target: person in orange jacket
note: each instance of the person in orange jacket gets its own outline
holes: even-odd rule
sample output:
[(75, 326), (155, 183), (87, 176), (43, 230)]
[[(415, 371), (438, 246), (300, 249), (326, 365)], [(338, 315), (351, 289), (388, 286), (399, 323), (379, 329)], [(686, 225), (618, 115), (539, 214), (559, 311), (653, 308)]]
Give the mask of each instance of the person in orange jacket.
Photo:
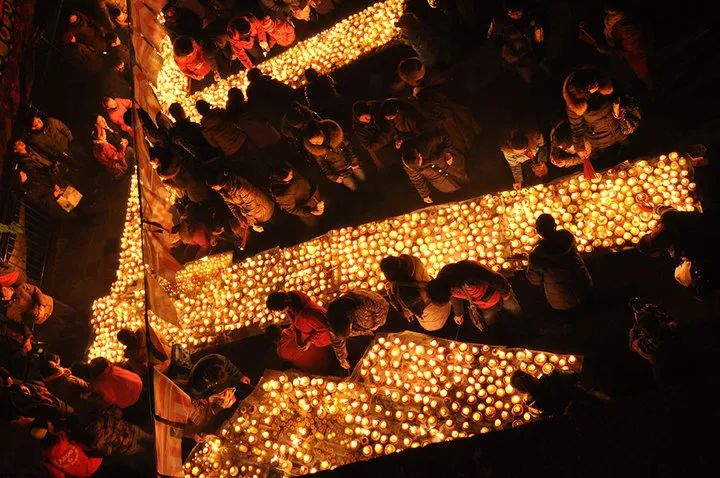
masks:
[(183, 74), (191, 79), (200, 80), (204, 78), (212, 71), (212, 67), (206, 58), (200, 45), (189, 36), (182, 36), (175, 39), (173, 46), (174, 58), (177, 65)]

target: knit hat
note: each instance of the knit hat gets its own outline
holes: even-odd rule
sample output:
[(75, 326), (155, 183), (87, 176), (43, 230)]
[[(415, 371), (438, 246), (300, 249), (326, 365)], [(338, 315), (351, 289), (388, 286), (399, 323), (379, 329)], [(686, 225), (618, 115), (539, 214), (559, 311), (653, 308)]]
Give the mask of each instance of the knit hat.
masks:
[(426, 73), (425, 66), (418, 57), (411, 57), (400, 62), (397, 69), (399, 77), (405, 82), (411, 85), (415, 85), (423, 79)]

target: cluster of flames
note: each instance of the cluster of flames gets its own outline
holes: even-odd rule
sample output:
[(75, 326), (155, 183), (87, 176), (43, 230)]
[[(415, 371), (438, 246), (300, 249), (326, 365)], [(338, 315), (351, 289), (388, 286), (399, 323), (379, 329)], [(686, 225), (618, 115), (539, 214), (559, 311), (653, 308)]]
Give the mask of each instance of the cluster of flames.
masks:
[(511, 378), (515, 371), (522, 370), (535, 377), (554, 372), (580, 372), (582, 360), (575, 356), (450, 341), (409, 332), (378, 337), (358, 365), (351, 378), (313, 377), (291, 372), (268, 372), (253, 393), (241, 403), (234, 417), (227, 421), (218, 432), (196, 448), (183, 467), (187, 478), (198, 477), (268, 476), (270, 470), (279, 470), (284, 476), (295, 476), (333, 468), (345, 464), (436, 443), (521, 425), (536, 420), (541, 414), (528, 403), (528, 397), (513, 388)]

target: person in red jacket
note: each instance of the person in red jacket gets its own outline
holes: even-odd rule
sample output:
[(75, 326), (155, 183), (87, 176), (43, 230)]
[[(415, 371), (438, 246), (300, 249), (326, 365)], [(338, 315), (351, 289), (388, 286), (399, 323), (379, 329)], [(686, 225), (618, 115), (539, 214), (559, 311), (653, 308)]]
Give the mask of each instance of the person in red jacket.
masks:
[(480, 331), (484, 331), (486, 325), (492, 325), (500, 312), (505, 311), (513, 315), (519, 315), (520, 307), (509, 282), (501, 275), (488, 268), (479, 262), (470, 260), (463, 260), (443, 267), (435, 279), (428, 283), (427, 292), (433, 302), (439, 304), (451, 302), (455, 313), (455, 322), (459, 325), (463, 324), (465, 311), (469, 309), (469, 314), (473, 323)]
[(175, 39), (173, 45), (174, 59), (181, 72), (186, 76), (195, 80), (202, 80), (213, 70), (204, 53), (201, 46), (189, 36), (182, 36)]
[(109, 121), (121, 128), (123, 132), (132, 138), (133, 128), (125, 122), (125, 113), (133, 108), (133, 102), (131, 99), (116, 97), (117, 98), (105, 97), (103, 101), (103, 106), (107, 112)]
[(114, 365), (102, 357), (97, 357), (87, 364), (77, 363), (71, 368), (73, 375), (82, 378), (90, 384), (91, 390), (98, 393), (106, 404), (116, 406), (122, 409), (129, 407), (138, 401), (143, 387), (142, 379), (138, 374)]
[(126, 138), (120, 139), (120, 149), (118, 149), (107, 141), (106, 131), (100, 127), (93, 130), (93, 154), (96, 160), (105, 167), (108, 172), (115, 178), (119, 178), (126, 172), (128, 165), (125, 157), (125, 153), (127, 148), (128, 142)]
[(45, 467), (53, 478), (84, 478), (93, 476), (100, 467), (103, 461), (102, 457), (90, 457), (87, 453), (87, 447), (81, 443), (71, 440), (64, 431), (54, 432), (53, 424), (43, 420), (36, 419), (30, 425), (31, 436), (41, 441)]
[(266, 16), (261, 21), (261, 25), (269, 37), (269, 47), (271, 48), (276, 44), (282, 47), (286, 47), (292, 45), (296, 39), (295, 30), (292, 24), (285, 20), (268, 16)]
[(228, 39), (234, 55), (243, 65), (248, 70), (252, 69), (255, 65), (254, 59), (256, 60), (262, 58), (257, 48), (258, 46), (262, 51), (262, 57), (270, 50), (271, 46), (268, 40), (268, 36), (261, 21), (253, 15), (248, 13), (244, 13), (236, 16), (228, 24), (227, 31)]
[(327, 370), (328, 360), (328, 348), (332, 340), (326, 317), (326, 310), (303, 293), (298, 291), (274, 292), (269, 295), (266, 302), (268, 309), (272, 311), (282, 311), (286, 313), (291, 322), (291, 326), (282, 331), (278, 346), (278, 356), (292, 363), (300, 370), (311, 373), (322, 373)]

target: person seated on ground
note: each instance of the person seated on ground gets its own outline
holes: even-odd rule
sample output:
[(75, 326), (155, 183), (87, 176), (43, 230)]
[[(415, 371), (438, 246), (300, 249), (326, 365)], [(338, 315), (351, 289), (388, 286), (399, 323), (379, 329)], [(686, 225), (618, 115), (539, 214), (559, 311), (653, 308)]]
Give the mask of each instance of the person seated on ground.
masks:
[(611, 399), (603, 393), (585, 389), (580, 383), (579, 373), (555, 371), (549, 374), (542, 374), (538, 379), (525, 372), (517, 370), (511, 377), (511, 384), (517, 391), (529, 395), (527, 401), (531, 411), (535, 414), (541, 413), (547, 416), (559, 416), (565, 414), (573, 414), (574, 409), (586, 408), (592, 409)]
[(331, 333), (333, 350), (341, 366), (345, 369), (350, 369), (350, 364), (347, 359), (348, 355), (345, 341), (350, 337), (365, 335), (373, 335), (374, 331), (385, 324), (389, 308), (388, 302), (381, 296), (374, 292), (359, 289), (355, 289), (342, 294), (331, 302), (327, 309), (327, 318)]
[(388, 282), (386, 288), (390, 305), (398, 312), (409, 321), (416, 320), (425, 330), (434, 331), (442, 328), (450, 314), (451, 308), (449, 303), (438, 306), (432, 303), (426, 289), (431, 278), (420, 258), (405, 254), (398, 256), (385, 256), (380, 263), (380, 268)]
[(67, 32), (75, 36), (78, 42), (82, 43), (93, 49), (99, 53), (103, 52), (105, 45), (103, 29), (92, 20), (82, 13), (73, 10), (68, 17), (68, 21)]
[(120, 140), (120, 149), (118, 149), (107, 141), (107, 135), (105, 129), (97, 127), (93, 129), (92, 139), (93, 137), (93, 154), (96, 160), (116, 179), (122, 177), (127, 170), (128, 166), (126, 158), (126, 153), (128, 141), (125, 137)]
[(94, 78), (102, 69), (104, 65), (102, 53), (97, 51), (83, 43), (78, 42), (76, 36), (71, 33), (67, 33), (63, 38), (63, 43), (60, 48), (63, 60), (63, 67), (64, 79), (80, 83), (84, 83)]
[(465, 154), (470, 150), (481, 129), (474, 115), (466, 104), (453, 98), (451, 94), (451, 86), (446, 75), (428, 72), (424, 64), (416, 56), (401, 61), (397, 69), (400, 79), (413, 88), (412, 93), (424, 115), (435, 128), (443, 130), (447, 133), (454, 147)]
[(169, 2), (163, 6), (161, 11), (163, 16), (164, 24), (172, 41), (181, 36), (186, 36), (194, 38), (199, 38), (201, 32), (203, 27), (203, 21), (196, 13), (189, 9), (181, 7), (173, 2)]
[[(584, 164), (584, 159), (577, 152), (574, 145), (571, 128), (566, 118), (557, 123), (552, 129), (550, 135), (550, 162), (555, 166), (561, 168), (567, 168)], [(585, 141), (585, 151), (591, 153), (592, 149), (589, 142)]]
[(187, 36), (181, 36), (174, 39), (173, 46), (174, 60), (181, 72), (187, 77), (198, 81), (202, 80), (214, 70), (206, 57), (202, 47), (191, 37)]
[(504, 15), (492, 20), (487, 35), (488, 39), (495, 40), (499, 43), (501, 56), (505, 63), (517, 72), (524, 81), (529, 84), (533, 82), (537, 76), (540, 58), (540, 47), (544, 42), (544, 32), (542, 24), (528, 10), (528, 2), (524, 0), (504, 0)]
[(144, 325), (134, 330), (127, 328), (123, 328), (118, 331), (117, 336), (118, 341), (125, 346), (124, 356), (126, 360), (125, 366), (131, 370), (142, 376), (147, 373), (148, 365), (162, 373), (166, 373), (170, 365), (172, 357), (172, 349), (165, 338), (152, 327), (150, 329), (150, 345), (148, 348), (146, 329)]
[(540, 178), (547, 174), (547, 167), (546, 163), (548, 154), (548, 149), (541, 133), (535, 130), (523, 131), (517, 129), (512, 130), (500, 149), (511, 171), (513, 178), (513, 188), (517, 190), (522, 189), (524, 178), (522, 165), (529, 161), (531, 165), (532, 170), (536, 177)]
[(225, 156), (231, 160), (239, 160), (244, 148), (250, 147), (248, 139), (246, 134), (238, 129), (233, 122), (228, 119), (225, 111), (219, 108), (214, 108), (204, 100), (197, 100), (196, 107), (198, 112), (202, 118), (200, 123), (202, 134), (206, 141), (212, 146), (220, 149)]
[(70, 406), (57, 397), (51, 394), (41, 381), (31, 380), (20, 380), (14, 377), (5, 369), (0, 366), (0, 419), (7, 421), (12, 421), (23, 417), (53, 420), (59, 420), (70, 416), (74, 411)]
[(240, 222), (252, 227), (255, 232), (263, 232), (265, 224), (271, 220), (275, 212), (274, 202), (264, 191), (241, 176), (233, 175), (226, 170), (209, 177), (208, 184), (212, 189), (219, 193), (236, 219)]
[(530, 254), (526, 274), (528, 281), (534, 285), (542, 285), (548, 302), (554, 310), (570, 310), (581, 304), (589, 295), (593, 287), (592, 279), (577, 249), (575, 238), (571, 233), (563, 229), (558, 229), (554, 218), (549, 214), (541, 214), (537, 219), (535, 225), (536, 230), (541, 239)]
[(311, 121), (320, 121), (321, 119), (319, 115), (306, 106), (298, 102), (293, 101), (289, 109), (282, 116), (280, 131), (283, 136), (294, 144), (302, 152), (307, 154), (303, 144), (303, 132)]
[(13, 322), (25, 324), (31, 327), (37, 325), (41, 325), (52, 315), (54, 304), (53, 298), (45, 294), (36, 286), (26, 282), (20, 284), (16, 284), (12, 286), (2, 286), (2, 295), (1, 300), (5, 316)]
[(307, 83), (304, 90), (304, 95), (307, 103), (310, 108), (318, 113), (322, 118), (331, 119), (345, 125), (348, 117), (348, 104), (346, 99), (337, 91), (335, 80), (329, 75), (320, 75), (318, 71), (313, 68), (307, 68), (304, 73)]
[(586, 68), (572, 71), (563, 82), (563, 95), (566, 105), (566, 110), (576, 152), (583, 159), (588, 157), (590, 153), (585, 147), (586, 139), (592, 148), (593, 154), (596, 154), (626, 140), (628, 136), (636, 130), (640, 120), (640, 111), (638, 107), (625, 99), (621, 101), (614, 92), (613, 84), (597, 70)]
[(250, 13), (242, 13), (231, 19), (227, 27), (227, 35), (234, 57), (238, 59), (247, 70), (250, 70), (266, 56), (271, 47), (267, 33), (263, 27), (262, 21)]
[(424, 133), (403, 142), (402, 151), (402, 159), (403, 167), (411, 182), (425, 203), (432, 204), (433, 200), (431, 196), (430, 185), (439, 191), (449, 193), (457, 191), (467, 184), (469, 179), (465, 170), (465, 157), (452, 147), (447, 136), (442, 131), (432, 131)]
[(321, 120), (319, 121), (311, 121), (303, 132), (303, 144), (307, 152), (314, 158), (320, 169), (329, 181), (343, 185), (352, 191), (358, 190), (358, 181), (365, 181), (365, 174), (355, 153), (350, 143), (345, 137), (342, 129), (339, 124), (331, 120)]
[(290, 321), (290, 326), (282, 332), (278, 345), (278, 353), (279, 357), (291, 363), (300, 370), (307, 373), (320, 374), (326, 373), (329, 365), (328, 354), (332, 339), (326, 316), (326, 310), (305, 294), (298, 291), (291, 291), (287, 292), (274, 292), (269, 295), (266, 301), (266, 305), (271, 312), (284, 312)]
[[(218, 354), (210, 354), (203, 357), (192, 367), (187, 387), (187, 391), (192, 398), (206, 398), (212, 395), (219, 393), (228, 388), (237, 388), (243, 385), (247, 386), (251, 383), (250, 378), (246, 376), (225, 356)], [(236, 395), (244, 395), (243, 391), (236, 390)]]
[(115, 32), (107, 32), (105, 36), (106, 47), (104, 51), (110, 63), (114, 63), (118, 60), (122, 61), (126, 66), (130, 66), (130, 59), (129, 50), (127, 46), (123, 44), (118, 36)]
[(366, 150), (372, 159), (375, 166), (378, 170), (384, 169), (386, 164), (390, 160), (388, 149), (392, 149), (389, 145), (393, 144), (393, 129), (390, 123), (381, 114), (382, 101), (358, 101), (353, 104), (352, 111), (352, 129), (353, 135), (357, 142)]
[(174, 189), (178, 196), (186, 196), (195, 203), (201, 203), (208, 198), (209, 189), (206, 183), (205, 172), (182, 150), (173, 145), (168, 147), (154, 146), (149, 150), (149, 162), (164, 184)]
[(298, 216), (302, 219), (308, 216), (319, 216), (323, 214), (324, 210), (324, 201), (321, 200), (318, 188), (304, 177), (288, 163), (284, 162), (275, 169), (271, 175), (269, 188), (272, 198), (282, 210), (290, 214)]
[(92, 391), (97, 393), (106, 405), (113, 405), (123, 409), (129, 407), (138, 401), (143, 387), (142, 378), (136, 373), (113, 364), (103, 357), (96, 357), (88, 363), (76, 363), (71, 368), (73, 374), (89, 383)]
[(103, 458), (89, 455), (89, 447), (70, 438), (66, 431), (60, 430), (56, 431), (52, 422), (44, 419), (35, 419), (28, 426), (31, 436), (40, 441), (45, 465), (50, 475), (54, 478), (74, 477), (79, 478), (88, 478), (94, 475), (102, 464)]
[(495, 323), (499, 314), (504, 311), (515, 316), (519, 315), (521, 310), (512, 288), (506, 278), (488, 268), (479, 262), (471, 260), (463, 260), (443, 267), (436, 278), (430, 281), (427, 288), (428, 295), (435, 304), (443, 304), (451, 302), (455, 316), (455, 321), (459, 326), (463, 323), (466, 309), (474, 326), (481, 332)]
[(295, 90), (288, 85), (268, 75), (261, 73), (259, 69), (253, 68), (248, 71), (247, 76), (249, 84), (246, 91), (247, 99), (247, 105), (253, 113), (269, 121), (274, 125), (280, 125), (282, 116), (289, 110), (296, 96)]
[(117, 97), (114, 98), (108, 97), (103, 98), (103, 106), (107, 113), (109, 121), (119, 127), (127, 135), (132, 139), (133, 129), (126, 121), (125, 118), (126, 112), (132, 110), (133, 106), (133, 101), (129, 99)]
[(49, 117), (42, 117), (36, 113), (30, 117), (28, 137), (28, 144), (33, 147), (39, 152), (52, 159), (68, 158), (70, 153), (70, 144), (73, 139), (73, 135), (69, 128), (61, 121), (55, 118)]
[(382, 115), (392, 126), (394, 142), (396, 149), (400, 149), (405, 140), (419, 136), (426, 129), (426, 120), (421, 112), (413, 105), (406, 101), (393, 98), (385, 100), (382, 105), (381, 110)]

